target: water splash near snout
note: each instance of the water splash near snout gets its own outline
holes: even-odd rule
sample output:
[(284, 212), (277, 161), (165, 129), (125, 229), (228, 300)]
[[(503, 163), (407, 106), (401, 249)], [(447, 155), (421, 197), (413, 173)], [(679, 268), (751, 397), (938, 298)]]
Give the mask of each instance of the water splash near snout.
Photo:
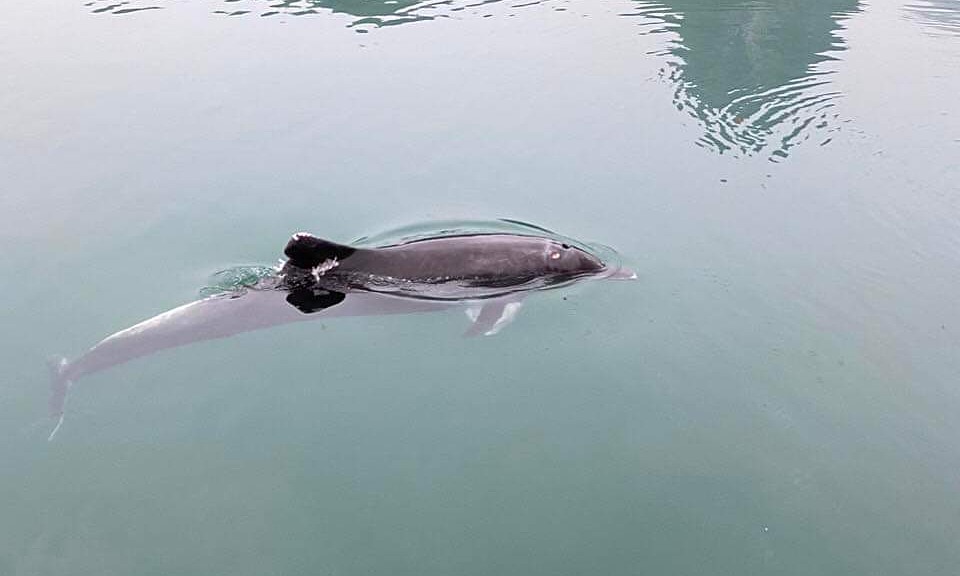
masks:
[(593, 276), (594, 278), (604, 280), (633, 280), (638, 278), (637, 273), (632, 269), (624, 265), (621, 255), (614, 249), (608, 245), (592, 242), (583, 245), (583, 249), (600, 260), (604, 265), (603, 270)]

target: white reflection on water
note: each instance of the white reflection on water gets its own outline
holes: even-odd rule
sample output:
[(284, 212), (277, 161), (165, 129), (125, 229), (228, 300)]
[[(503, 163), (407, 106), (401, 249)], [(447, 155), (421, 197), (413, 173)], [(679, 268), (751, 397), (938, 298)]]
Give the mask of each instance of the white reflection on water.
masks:
[(904, 6), (904, 8), (909, 17), (923, 23), (928, 31), (937, 34), (960, 35), (960, 1), (954, 0), (921, 0)]
[[(862, 10), (857, 0), (831, 0), (813, 3), (786, 3), (773, 0), (754, 2), (723, 0), (706, 5), (692, 0), (636, 1), (632, 7), (618, 10), (620, 17), (633, 19), (643, 34), (666, 34), (663, 49), (652, 52), (649, 57), (665, 59), (659, 76), (674, 86), (673, 102), (677, 109), (695, 119), (704, 130), (695, 144), (718, 153), (736, 156), (765, 156), (773, 162), (784, 160), (799, 143), (811, 140), (822, 146), (830, 143), (845, 122), (834, 107), (842, 94), (831, 82), (835, 69), (828, 64), (847, 48), (840, 34), (846, 19)], [(271, 17), (346, 14), (348, 27), (364, 33), (383, 27), (445, 18), (514, 16), (529, 7), (551, 3), (555, 10), (567, 10), (568, 2), (545, 0), (505, 2), (501, 0), (464, 1), (358, 0), (237, 0), (212, 3), (214, 15)], [(166, 6), (161, 0), (137, 0), (118, 2), (95, 0), (89, 4), (96, 13), (121, 14)]]
[(640, 16), (646, 33), (670, 33), (669, 46), (659, 54), (668, 58), (660, 77), (675, 85), (674, 104), (701, 124), (705, 132), (696, 144), (723, 154), (728, 153), (738, 156), (765, 154), (773, 161), (783, 160), (800, 143), (812, 139), (820, 145), (827, 145), (843, 122), (833, 107), (841, 94), (832, 84), (830, 76), (835, 72), (822, 64), (836, 59), (845, 46), (839, 34), (845, 19), (860, 11), (856, 0), (834, 0), (814, 3), (752, 2), (729, 0), (705, 4), (688, 0), (649, 1), (643, 0), (629, 16)]

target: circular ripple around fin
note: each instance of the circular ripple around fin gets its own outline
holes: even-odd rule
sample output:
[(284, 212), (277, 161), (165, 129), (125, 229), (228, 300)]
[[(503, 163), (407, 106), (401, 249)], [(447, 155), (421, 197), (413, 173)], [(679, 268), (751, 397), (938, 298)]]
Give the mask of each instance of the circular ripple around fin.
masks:
[(258, 265), (243, 265), (230, 267), (213, 273), (207, 281), (207, 285), (200, 289), (200, 296), (205, 297), (223, 294), (241, 293), (250, 288), (271, 288), (270, 284), (279, 280), (278, 270), (273, 267)]

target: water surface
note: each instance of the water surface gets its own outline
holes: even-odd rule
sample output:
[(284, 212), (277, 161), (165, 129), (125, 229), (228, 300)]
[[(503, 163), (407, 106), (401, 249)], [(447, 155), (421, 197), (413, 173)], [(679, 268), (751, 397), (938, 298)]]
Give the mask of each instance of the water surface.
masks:
[[(0, 574), (250, 574), (795, 574), (948, 575), (958, 566), (960, 309), (955, 303), (960, 277), (960, 38), (956, 2), (613, 1), (444, 3), (208, 1), (38, 2), (4, 5), (0, 57), (7, 89), (0, 93), (0, 235), (2, 360)], [(634, 283), (592, 283), (530, 297), (515, 323), (493, 338), (465, 339), (463, 313), (337, 319), (284, 326), (157, 354), (81, 381), (56, 442), (48, 443), (46, 358), (59, 353), (74, 358), (106, 335), (198, 297), (211, 273), (238, 265), (273, 266), (289, 234), (302, 229), (342, 242), (417, 222), (511, 217), (614, 247), (641, 276)]]

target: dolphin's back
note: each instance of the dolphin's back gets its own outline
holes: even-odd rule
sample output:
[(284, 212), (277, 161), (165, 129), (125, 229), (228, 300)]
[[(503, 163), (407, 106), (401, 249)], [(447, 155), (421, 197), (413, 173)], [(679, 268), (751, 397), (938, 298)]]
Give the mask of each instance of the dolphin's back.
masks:
[(552, 241), (542, 238), (503, 234), (444, 237), (423, 240), (372, 250), (363, 250), (352, 255), (343, 262), (338, 271), (367, 273), (377, 276), (394, 278), (423, 283), (454, 281), (469, 282), (501, 282), (512, 279), (519, 283), (549, 272), (547, 264)]

